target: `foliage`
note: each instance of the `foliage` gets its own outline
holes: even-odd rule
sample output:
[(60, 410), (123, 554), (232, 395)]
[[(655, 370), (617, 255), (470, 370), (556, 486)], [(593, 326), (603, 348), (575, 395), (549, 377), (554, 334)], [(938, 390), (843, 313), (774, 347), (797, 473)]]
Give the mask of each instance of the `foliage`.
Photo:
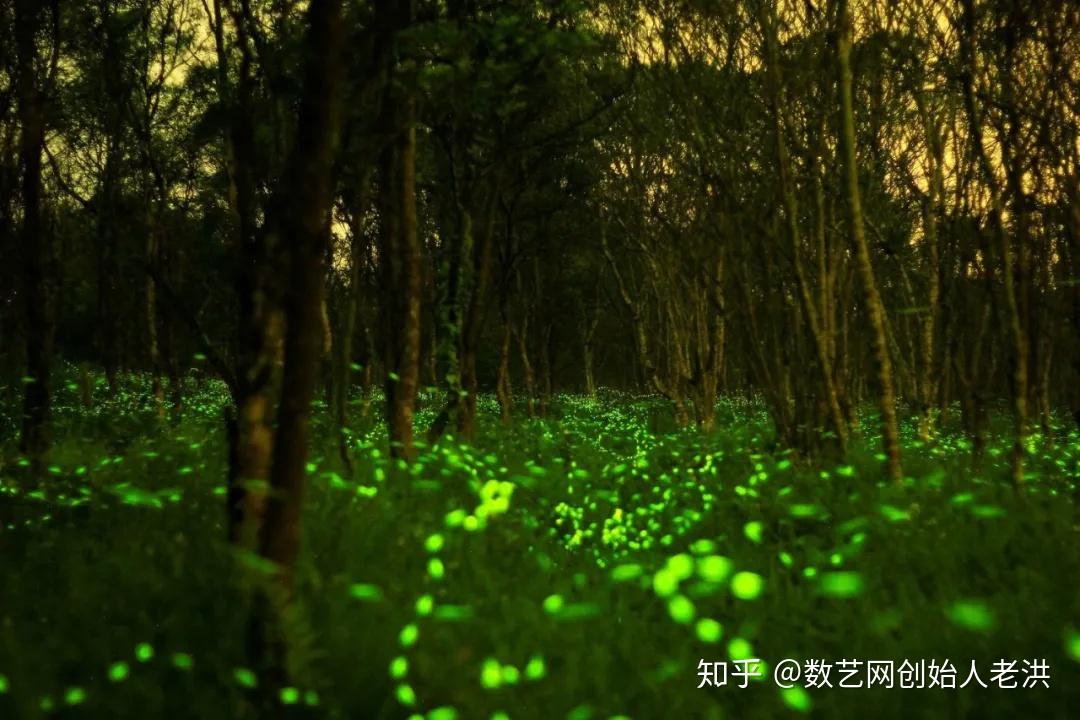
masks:
[[(1072, 682), (1080, 606), (1067, 579), (1080, 573), (1073, 508), (1061, 498), (1074, 492), (1080, 440), (1074, 433), (1032, 447), (1028, 493), (1019, 497), (1007, 485), (1008, 434), (995, 428), (984, 477), (968, 477), (968, 441), (948, 428), (934, 445), (920, 443), (912, 426), (902, 429), (909, 476), (901, 488), (885, 483), (871, 417), (847, 464), (822, 468), (776, 448), (765, 410), (755, 399), (721, 400), (715, 433), (664, 429), (669, 408), (660, 399), (603, 391), (597, 400), (560, 394), (555, 417), (496, 425), (493, 398), (481, 397), (481, 426), (474, 446), (446, 437), (403, 470), (381, 451), (382, 426), (353, 417), (354, 474), (342, 470), (325, 412), (317, 412), (304, 521), (304, 555), (297, 575), (300, 618), (290, 620), (289, 633), (304, 636), (295, 681), (279, 698), (298, 717), (775, 717), (809, 709), (828, 717), (858, 716), (870, 702), (880, 717), (971, 715), (980, 717), (1061, 716), (1080, 699)], [(155, 422), (142, 376), (131, 376), (113, 401), (100, 382), (93, 409), (82, 407), (74, 384), (57, 392), (57, 440), (46, 484), (30, 489), (15, 464), (3, 476), (0, 580), (0, 716), (244, 718), (257, 676), (245, 667), (246, 591), (265, 570), (224, 543), (222, 503), (225, 449), (219, 428), (225, 388), (194, 373), (186, 378), (187, 410), (173, 425)], [(746, 652), (772, 663), (784, 658), (950, 658), (962, 672), (970, 660), (1046, 658), (1051, 668), (1051, 689), (923, 691), (875, 690), (779, 691), (771, 682), (696, 691), (698, 659), (724, 660)], [(419, 424), (437, 410), (437, 397), (425, 396)]]

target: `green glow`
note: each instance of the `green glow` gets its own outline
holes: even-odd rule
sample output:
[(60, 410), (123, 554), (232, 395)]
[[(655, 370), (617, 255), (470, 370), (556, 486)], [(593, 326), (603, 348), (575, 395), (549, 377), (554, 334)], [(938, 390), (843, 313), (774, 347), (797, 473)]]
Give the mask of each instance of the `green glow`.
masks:
[(250, 669), (242, 667), (234, 668), (233, 677), (236, 683), (242, 687), (250, 689), (255, 689), (258, 685), (258, 680), (256, 674)]
[(661, 597), (667, 597), (674, 594), (678, 589), (679, 583), (679, 579), (670, 569), (665, 567), (656, 573), (653, 578), (653, 588), (656, 594)]
[(533, 655), (529, 660), (525, 667), (524, 673), (526, 678), (533, 681), (539, 680), (544, 678), (546, 674), (546, 666), (543, 658), (539, 655)]
[(763, 523), (759, 521), (752, 521), (745, 524), (743, 530), (745, 536), (753, 542), (759, 544), (762, 542), (763, 536)]
[(638, 564), (624, 564), (613, 568), (611, 572), (611, 577), (614, 582), (623, 582), (635, 579), (641, 576), (643, 571), (642, 567)]
[(850, 598), (861, 594), (864, 587), (863, 579), (859, 573), (850, 571), (824, 573), (819, 580), (819, 591), (826, 596), (837, 598)]
[(396, 697), (399, 703), (407, 707), (411, 707), (415, 705), (417, 700), (415, 692), (411, 686), (407, 684), (399, 684), (396, 689)]
[(908, 521), (912, 518), (908, 512), (890, 505), (883, 504), (878, 507), (882, 515), (891, 522), (903, 522)]
[[(1080, 639), (1065, 591), (1044, 581), (1054, 566), (1030, 552), (1040, 539), (1062, 554), (1074, 520), (1061, 507), (1075, 492), (1080, 435), (1057, 417), (1055, 445), (1040, 439), (1029, 459), (1024, 502), (1013, 496), (1007, 484), (1010, 438), (989, 433), (987, 441), (1003, 450), (996, 462), (988, 452), (982, 478), (967, 473), (968, 453), (951, 426), (938, 428), (933, 443), (916, 444), (913, 418), (901, 418), (906, 463), (917, 479), (897, 488), (870, 459), (881, 438), (871, 415), (851, 437), (850, 464), (820, 477), (820, 456), (780, 450), (763, 407), (721, 400), (738, 425), (704, 436), (693, 428), (659, 432), (651, 427), (663, 399), (605, 401), (560, 397), (549, 418), (519, 418), (503, 429), (494, 399), (482, 395), (475, 447), (453, 437), (417, 449), (415, 462), (403, 466), (385, 453), (385, 430), (374, 403), (367, 417), (353, 400), (347, 438), (356, 472), (341, 470), (332, 419), (313, 417), (312, 468), (305, 509), (303, 554), (297, 566), (297, 599), (310, 608), (316, 648), (298, 642), (300, 664), (310, 649), (315, 663), (294, 679), (301, 687), (266, 688), (275, 705), (301, 705), (310, 697), (302, 687), (309, 680), (326, 689), (328, 711), (350, 701), (329, 677), (309, 673), (346, 662), (341, 651), (372, 652), (397, 638), (383, 659), (392, 713), (415, 718), (508, 717), (498, 707), (515, 707), (514, 716), (589, 714), (596, 718), (653, 716), (667, 707), (654, 699), (635, 709), (630, 692), (610, 678), (603, 698), (589, 691), (587, 669), (631, 648), (650, 660), (634, 671), (650, 689), (689, 681), (699, 656), (719, 660), (761, 652), (814, 650), (789, 634), (802, 627), (810, 637), (869, 639), (897, 657), (914, 650), (927, 631), (969, 635), (971, 656), (997, 631), (1034, 632), (1012, 621), (1018, 608), (1028, 608), (1031, 626), (1050, 634), (1049, 661), (1080, 663)], [(57, 399), (57, 439), (70, 427), (87, 427), (109, 438), (58, 442), (45, 485), (32, 494), (16, 483), (16, 460), (0, 480), (0, 501), (11, 497), (19, 511), (4, 517), (0, 537), (38, 534), (45, 548), (101, 502), (138, 531), (121, 558), (131, 576), (114, 578), (116, 595), (160, 598), (158, 583), (213, 546), (200, 532), (220, 522), (226, 449), (219, 430), (220, 405), (185, 411), (209, 429), (185, 421), (145, 437), (65, 402)], [(47, 692), (55, 710), (66, 710), (70, 690), (84, 690), (82, 709), (107, 714), (133, 692), (173, 693), (218, 679), (239, 696), (244, 675), (209, 655), (214, 647), (198, 632), (185, 641), (183, 621), (202, 612), (201, 598), (177, 593), (159, 619), (125, 606), (136, 636), (154, 640), (119, 654), (95, 629), (72, 648), (98, 641), (101, 655), (68, 659), (54, 643), (25, 653), (32, 672), (52, 653), (61, 671), (32, 678), (21, 669), (13, 678), (16, 708), (32, 715)], [(747, 699), (750, 714), (835, 713), (839, 701), (830, 693), (778, 688), (778, 694)], [(701, 692), (671, 705), (693, 718), (714, 707), (731, 716), (741, 704)], [(429, 425), (443, 398), (441, 392), (424, 400), (415, 422)], [(13, 613), (13, 649), (33, 634), (18, 626), (29, 601)], [(231, 622), (244, 613), (207, 604), (207, 618)], [(171, 653), (179, 640), (200, 657), (197, 677), (175, 671), (192, 669), (191, 655)], [(201, 593), (216, 580), (195, 576), (190, 590)], [(319, 646), (327, 630), (340, 627), (340, 640)], [(357, 491), (357, 482), (373, 482), (374, 500)], [(140, 413), (152, 412), (144, 398), (130, 394)], [(994, 554), (1011, 537), (1017, 553)], [(969, 563), (980, 568), (978, 578), (960, 575)], [(399, 704), (398, 690), (412, 693), (413, 705)], [(216, 603), (232, 598), (228, 581)], [(222, 627), (222, 641), (241, 635)], [(917, 566), (919, 583), (903, 575)], [(245, 571), (239, 581), (262, 582)], [(12, 691), (0, 675), (0, 694)]]
[(697, 637), (701, 642), (710, 643), (716, 643), (720, 641), (723, 631), (722, 625), (716, 620), (709, 618), (703, 618), (698, 620), (695, 626), (695, 630)]
[(693, 574), (694, 568), (694, 562), (692, 556), (685, 554), (679, 554), (668, 559), (667, 564), (667, 569), (674, 577), (678, 582), (687, 579)]
[(704, 580), (716, 583), (722, 583), (730, 576), (734, 569), (734, 562), (730, 559), (721, 555), (710, 555), (698, 560), (696, 568), (699, 576)]
[(499, 688), (503, 682), (502, 668), (498, 661), (493, 658), (486, 658), (482, 664), (480, 676), (480, 683), (485, 689), (492, 690)]
[(781, 689), (780, 692), (781, 698), (785, 705), (798, 712), (806, 713), (811, 711), (813, 707), (812, 700), (808, 692), (798, 685), (792, 687)]
[(696, 555), (707, 555), (715, 551), (716, 545), (712, 540), (706, 539), (699, 539), (692, 544), (691, 551)]
[(947, 615), (951, 622), (958, 626), (972, 631), (984, 633), (990, 632), (996, 625), (996, 618), (993, 612), (986, 603), (976, 600), (966, 600), (953, 603), (947, 610)]
[(1074, 661), (1080, 663), (1080, 631), (1069, 629), (1065, 631), (1064, 640), (1064, 647), (1067, 654)]
[(565, 720), (589, 720), (592, 716), (592, 709), (590, 705), (584, 704), (572, 709), (567, 715)]
[(409, 648), (417, 643), (419, 636), (419, 629), (417, 625), (413, 624), (408, 624), (402, 628), (399, 634), (399, 643), (402, 647)]
[(546, 613), (551, 614), (557, 614), (564, 606), (564, 601), (561, 595), (553, 594), (547, 597), (543, 602), (543, 608)]
[(376, 602), (381, 601), (383, 597), (381, 589), (377, 586), (373, 584), (363, 583), (356, 583), (349, 586), (349, 592), (350, 596), (358, 600), (369, 602)]
[(472, 608), (467, 606), (463, 606), (446, 604), (438, 604), (433, 611), (433, 617), (439, 620), (454, 622), (470, 619), (474, 616)]
[(728, 655), (732, 660), (750, 659), (754, 657), (754, 652), (752, 644), (747, 640), (741, 637), (737, 637), (730, 640), (727, 647)]
[(688, 624), (693, 621), (696, 614), (694, 604), (686, 597), (682, 595), (676, 595), (669, 600), (668, 605), (669, 613), (674, 621), (680, 624)]
[(734, 596), (743, 600), (753, 600), (760, 596), (764, 588), (764, 580), (760, 575), (750, 572), (744, 571), (735, 574), (731, 581), (731, 590)]

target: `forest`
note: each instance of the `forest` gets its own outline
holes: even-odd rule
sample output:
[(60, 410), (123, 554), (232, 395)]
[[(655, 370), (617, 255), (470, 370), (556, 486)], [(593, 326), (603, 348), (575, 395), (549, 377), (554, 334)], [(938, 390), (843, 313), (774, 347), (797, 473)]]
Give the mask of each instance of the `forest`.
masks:
[(1080, 710), (1080, 3), (1050, 0), (0, 0), (0, 718), (354, 718), (426, 720), (648, 720), (652, 718), (1075, 718)]

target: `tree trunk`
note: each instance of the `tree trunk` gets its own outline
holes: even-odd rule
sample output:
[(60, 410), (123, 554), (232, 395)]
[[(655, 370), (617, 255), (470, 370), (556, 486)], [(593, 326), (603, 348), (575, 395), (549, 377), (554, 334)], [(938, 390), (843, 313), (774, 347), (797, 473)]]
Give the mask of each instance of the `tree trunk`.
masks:
[(944, 199), (944, 145), (939, 125), (930, 112), (922, 88), (915, 92), (916, 105), (920, 114), (927, 145), (927, 158), (931, 165), (928, 192), (923, 204), (924, 253), (925, 273), (928, 281), (927, 306), (920, 326), (917, 395), (918, 400), (919, 436), (925, 443), (933, 438), (933, 411), (937, 392), (938, 368), (934, 361), (934, 341), (940, 310), (940, 286), (939, 219), (942, 215), (942, 203)]
[[(21, 196), (23, 209), (20, 243), (26, 323), (26, 380), (24, 390), (20, 451), (30, 458), (33, 473), (40, 472), (49, 448), (50, 398), (50, 365), (53, 337), (53, 320), (48, 289), (49, 248), (42, 221), (41, 195), (42, 155), (45, 133), (44, 101), (35, 66), (41, 7), (38, 0), (18, 0), (15, 5), (16, 87), (20, 128), (19, 157), (22, 170)], [(53, 3), (51, 12), (57, 13), (57, 6)]]
[(510, 375), (510, 351), (512, 331), (504, 310), (502, 337), (500, 344), (499, 363), (496, 387), (496, 393), (500, 408), (500, 421), (505, 424), (510, 421), (512, 409), (512, 395)]
[(253, 60), (246, 20), (234, 13), (240, 57), (236, 87), (232, 87), (229, 72), (229, 49), (225, 45), (222, 0), (213, 0), (213, 31), (218, 59), (218, 92), (220, 101), (230, 110), (230, 125), (226, 140), (227, 164), (238, 305), (235, 371), (234, 408), (228, 411), (227, 429), (230, 440), (227, 505), (229, 541), (247, 548), (256, 548), (258, 529), (263, 525), (274, 435), (273, 414), (282, 349), (283, 313), (274, 286), (276, 247), (266, 228), (257, 227), (257, 197), (254, 174)]
[[(774, 137), (776, 142), (777, 162), (780, 189), (801, 303), (811, 333), (830, 419), (841, 453), (846, 453), (848, 431), (840, 406), (826, 334), (822, 326), (819, 310), (813, 298), (810, 285), (802, 259), (802, 242), (798, 222), (798, 207), (791, 172), (791, 162), (784, 129), (782, 90), (776, 32), (776, 17), (766, 17), (761, 21), (764, 27), (766, 47), (766, 58), (769, 74)], [(826, 286), (826, 277), (819, 280)]]
[[(296, 139), (278, 197), (286, 207), (281, 216), (281, 235), (287, 246), (289, 269), (285, 299), (284, 367), (265, 519), (258, 534), (259, 553), (277, 567), (272, 583), (257, 595), (252, 642), (272, 691), (284, 686), (287, 679), (285, 627), (282, 622), (291, 605), (295, 564), (300, 544), (300, 520), (310, 428), (310, 406), (317, 387), (321, 359), (325, 351), (324, 295), (330, 206), (333, 190), (333, 160), (338, 134), (343, 35), (340, 0), (312, 0), (308, 10), (309, 22), (306, 71)], [(260, 618), (260, 607), (271, 613)]]
[(465, 293), (474, 240), (473, 216), (470, 209), (459, 199), (456, 210), (457, 232), (451, 235), (446, 245), (445, 256), (437, 274), (437, 283), (443, 285), (445, 292), (437, 303), (439, 315), (438, 342), (433, 352), (442, 365), (446, 396), (444, 406), (436, 416), (427, 432), (427, 440), (431, 444), (441, 437), (451, 422), (456, 429), (459, 424), (458, 418), (463, 409), (465, 392), (462, 385), (463, 317), (465, 302)]
[(488, 291), (491, 283), (494, 237), (494, 217), (499, 186), (495, 183), (489, 190), (490, 194), (482, 212), (472, 258), (471, 288), (462, 324), (461, 347), (461, 366), (462, 402), (457, 420), (459, 436), (471, 440), (475, 433), (478, 381), (476, 365), (481, 333), (486, 312)]
[[(413, 417), (418, 386), (421, 337), (421, 250), (417, 235), (415, 176), (415, 100), (389, 78), (392, 68), (388, 71), (386, 95), (383, 101), (382, 126), (391, 139), (380, 155), (380, 261), (382, 276), (386, 384), (386, 410), (391, 456), (411, 460), (415, 454), (413, 442)], [(410, 0), (397, 0), (386, 4), (384, 11), (392, 15), (387, 26), (396, 33), (412, 23), (413, 9)]]
[[(1023, 485), (1024, 475), (1023, 467), (1026, 450), (1029, 350), (1027, 336), (1017, 295), (1016, 265), (1012, 239), (1005, 226), (1005, 210), (1000, 187), (984, 144), (983, 125), (975, 99), (976, 55), (974, 47), (975, 20), (972, 0), (963, 0), (963, 30), (960, 34), (964, 66), (962, 74), (965, 107), (971, 138), (983, 177), (991, 196), (991, 221), (1001, 260), (1003, 292), (1005, 301), (1006, 320), (1012, 344), (1012, 370), (1011, 379), (1014, 415), (1014, 440), (1011, 461), (1011, 477), (1014, 487), (1019, 488)], [(1003, 148), (1009, 185), (1013, 193), (1013, 212), (1017, 228), (1023, 233), (1025, 225), (1017, 159), (1013, 155), (1015, 138)], [(1009, 95), (1012, 67), (1003, 69), (1005, 80), (1005, 94)], [(1015, 118), (1009, 118), (1009, 133), (1017, 130)]]
[(594, 351), (592, 341), (586, 341), (583, 345), (583, 364), (585, 389), (586, 395), (590, 398), (595, 398), (597, 389), (594, 373)]
[(836, 36), (841, 112), (840, 146), (844, 170), (850, 229), (852, 233), (858, 269), (863, 289), (867, 313), (873, 334), (873, 346), (879, 381), (879, 398), (884, 450), (886, 457), (888, 477), (897, 485), (903, 481), (896, 413), (892, 366), (885, 326), (886, 322), (884, 306), (878, 290), (864, 228), (858, 177), (853, 103), (852, 74), (850, 59), (852, 39), (852, 19), (847, 0), (837, 0), (839, 31)]
[(539, 362), (540, 372), (538, 413), (542, 417), (547, 417), (550, 410), (553, 389), (552, 366), (552, 349), (553, 323), (549, 322), (545, 324), (541, 338)]
[[(157, 303), (155, 273), (146, 273), (144, 284), (144, 311), (146, 327), (147, 350), (149, 358), (152, 380), (151, 394), (156, 418), (160, 421), (165, 419), (165, 396), (162, 378), (162, 366), (159, 342)], [(152, 267), (158, 265), (160, 237), (160, 225), (151, 199), (148, 215), (148, 224), (146, 237), (145, 262)], [(157, 267), (157, 273), (162, 270)]]
[(522, 327), (516, 332), (518, 344), (519, 356), (522, 368), (522, 380), (526, 401), (526, 413), (529, 418), (536, 416), (536, 388), (535, 377), (528, 347), (528, 317), (522, 321)]

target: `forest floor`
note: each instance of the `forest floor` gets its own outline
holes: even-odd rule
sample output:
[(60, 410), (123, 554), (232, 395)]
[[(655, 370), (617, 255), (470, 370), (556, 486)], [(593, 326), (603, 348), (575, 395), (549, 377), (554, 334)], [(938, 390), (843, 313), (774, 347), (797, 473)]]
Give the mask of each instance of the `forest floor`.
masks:
[[(1033, 440), (1028, 490), (1018, 497), (1006, 482), (1007, 438), (994, 435), (982, 476), (973, 475), (963, 436), (945, 433), (930, 447), (904, 431), (906, 485), (887, 486), (870, 421), (844, 464), (811, 465), (772, 447), (767, 415), (751, 402), (723, 401), (717, 432), (674, 431), (658, 401), (603, 392), (598, 400), (560, 395), (550, 420), (519, 420), (501, 427), (491, 398), (481, 399), (481, 428), (474, 447), (448, 441), (422, 451), (409, 471), (395, 470), (382, 451), (384, 430), (357, 420), (354, 475), (343, 472), (324, 410), (318, 410), (305, 510), (298, 611), (288, 626), (296, 687), (280, 695), (288, 715), (337, 718), (536, 719), (851, 717), (1074, 718), (1080, 705), (1080, 547), (1075, 492), (1080, 436), (1064, 431), (1054, 444)], [(257, 559), (232, 551), (224, 540), (225, 450), (221, 418), (224, 390), (215, 383), (192, 384), (182, 419), (156, 423), (136, 377), (122, 394), (84, 409), (73, 384), (58, 391), (49, 481), (32, 490), (19, 483), (20, 467), (9, 464), (0, 479), (0, 717), (244, 718), (255, 675), (243, 665), (247, 588), (264, 571)], [(829, 688), (779, 688), (771, 673), (786, 659), (834, 663)], [(894, 688), (867, 688), (870, 661), (893, 661)], [(700, 661), (729, 663), (725, 687), (701, 687)], [(923, 689), (901, 689), (903, 661), (924, 669)], [(765, 677), (740, 684), (745, 658), (761, 658)], [(15, 414), (0, 410), (0, 437), (14, 437)], [(417, 424), (430, 420), (434, 404), (425, 404)], [(0, 453), (11, 461), (13, 440), (5, 440)], [(987, 690), (969, 677), (972, 661)]]

